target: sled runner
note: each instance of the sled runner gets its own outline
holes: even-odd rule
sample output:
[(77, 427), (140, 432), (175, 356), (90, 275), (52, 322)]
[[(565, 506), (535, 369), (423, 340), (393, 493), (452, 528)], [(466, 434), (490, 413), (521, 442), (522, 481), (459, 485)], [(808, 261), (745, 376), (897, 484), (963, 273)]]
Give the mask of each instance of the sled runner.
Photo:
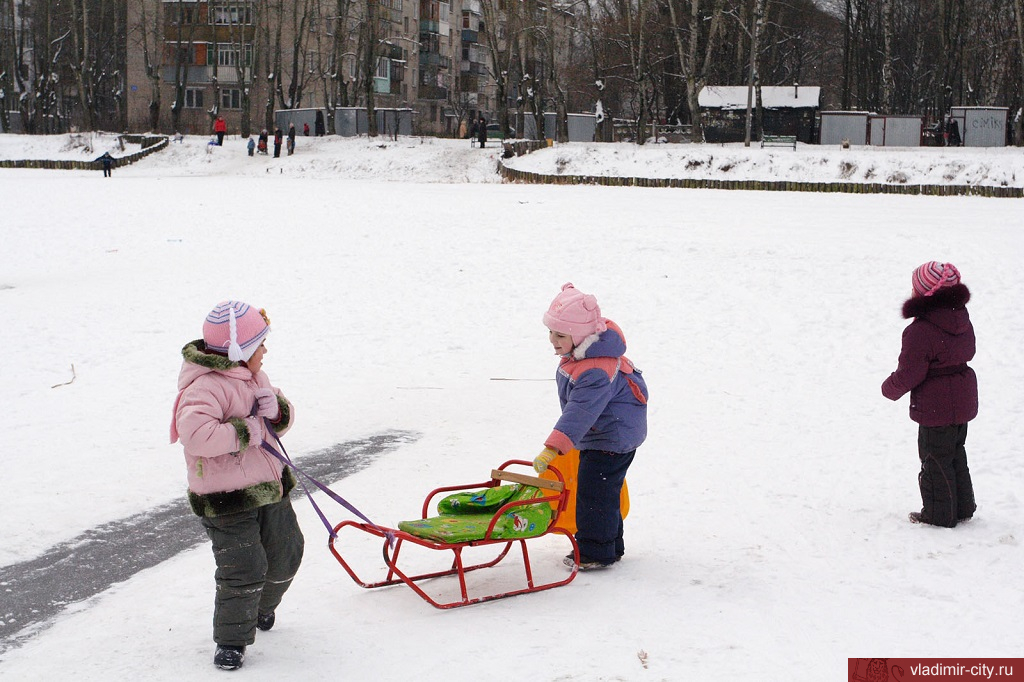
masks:
[[(345, 521), (335, 526), (329, 545), (331, 552), (356, 583), (365, 588), (405, 584), (431, 605), (441, 610), (564, 586), (576, 577), (580, 551), (573, 535), (557, 525), (558, 517), (566, 510), (569, 495), (560, 473), (551, 466), (551, 480), (506, 470), (511, 466), (532, 467), (531, 461), (509, 460), (491, 472), (490, 480), (483, 483), (435, 488), (424, 500), (419, 519), (399, 523), (397, 529), (381, 527), (368, 522)], [(382, 539), (386, 577), (376, 581), (365, 581), (343, 556), (340, 547), (342, 531), (357, 530)], [(546, 581), (536, 581), (527, 545), (547, 535), (566, 537), (576, 564), (566, 577)], [(509, 555), (513, 545), (518, 545), (521, 553), (525, 582), (507, 591), (478, 586), (471, 597), (466, 574), (480, 569), (497, 567)], [(421, 572), (424, 558), (434, 558), (437, 551), (454, 553), (450, 567)], [(457, 578), (459, 597), (451, 598), (454, 593), (449, 581), (432, 582), (430, 594), (420, 582), (447, 577)], [(447, 495), (437, 502), (437, 516), (429, 516), (432, 501), (442, 493)], [(485, 554), (484, 561), (466, 560), (469, 554)]]

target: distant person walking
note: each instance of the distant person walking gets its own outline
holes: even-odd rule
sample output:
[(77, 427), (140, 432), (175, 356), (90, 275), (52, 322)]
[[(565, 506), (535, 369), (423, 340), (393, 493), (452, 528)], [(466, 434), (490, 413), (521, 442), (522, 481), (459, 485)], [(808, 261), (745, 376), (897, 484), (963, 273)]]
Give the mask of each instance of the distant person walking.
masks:
[(962, 141), (958, 123), (955, 118), (949, 117), (948, 124), (948, 134), (947, 145), (958, 147), (962, 145)]
[(217, 146), (223, 146), (223, 140), (227, 130), (226, 123), (222, 116), (217, 116), (214, 125), (214, 129), (217, 139)]
[(279, 159), (281, 150), (283, 138), (282, 130), (279, 127), (274, 130), (274, 157)]
[(308, 137), (310, 133), (310, 129), (307, 121), (303, 125), (303, 134)]
[(254, 156), (254, 152), (256, 147), (255, 137), (250, 136), (247, 145), (248, 154), (250, 157)]
[(101, 162), (103, 171), (103, 177), (112, 177), (112, 169), (115, 160), (108, 151), (103, 154), (98, 160)]
[(293, 155), (295, 147), (296, 132), (295, 128), (294, 123), (289, 123), (289, 128), (287, 136), (288, 138), (287, 147), (287, 151), (288, 155)]
[(480, 148), (484, 148), (487, 138), (487, 123), (485, 118), (481, 116), (479, 119), (477, 130), (478, 141)]

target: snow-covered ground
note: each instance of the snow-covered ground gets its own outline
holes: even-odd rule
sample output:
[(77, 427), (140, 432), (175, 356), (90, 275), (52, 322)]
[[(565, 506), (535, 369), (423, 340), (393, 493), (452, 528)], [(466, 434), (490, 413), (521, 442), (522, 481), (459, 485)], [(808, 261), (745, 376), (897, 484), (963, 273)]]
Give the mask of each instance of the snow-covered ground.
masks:
[[(740, 144), (710, 145), (688, 144), (564, 144), (505, 161), (510, 168), (545, 174), (665, 178), (712, 178), (724, 180), (797, 180), (807, 182), (836, 182), (1024, 187), (1024, 150), (1014, 147), (992, 148), (904, 148), (854, 147), (850, 149), (800, 144), (796, 148), (758, 148), (756, 141), (749, 149)], [(244, 139), (229, 135), (223, 147), (208, 150), (208, 137), (192, 136), (160, 153), (160, 161), (147, 161), (135, 174), (230, 175), (285, 174), (294, 177), (325, 177), (437, 183), (501, 182), (494, 170), (500, 154), (500, 142), (491, 139), (483, 150), (471, 148), (469, 141), (418, 137), (380, 138), (297, 137), (297, 153), (289, 159), (283, 149), (280, 160), (267, 156), (246, 157)], [(93, 159), (108, 150), (116, 157), (138, 149), (137, 145), (120, 150), (116, 135), (105, 133), (73, 135), (33, 136), (0, 135), (0, 159)]]
[[(239, 298), (267, 308), (273, 324), (264, 368), (297, 407), (296, 424), (284, 443), (295, 460), (334, 444), (396, 428), (421, 436), (333, 487), (375, 521), (389, 525), (417, 516), (423, 495), (435, 486), (484, 480), (492, 467), (509, 458), (532, 459), (557, 417), (553, 356), (539, 317), (565, 280), (597, 295), (605, 315), (620, 323), (651, 389), (650, 435), (631, 468), (625, 559), (609, 571), (581, 574), (565, 588), (449, 611), (434, 610), (405, 587), (366, 591), (354, 584), (326, 549), (327, 533), (304, 497), (294, 499), (307, 540), (306, 559), (271, 632), (260, 634), (239, 674), (249, 679), (447, 680), (459, 676), (549, 680), (843, 680), (849, 656), (1000, 657), (1020, 655), (1024, 458), (1020, 420), (1024, 318), (1018, 295), (1022, 244), (1020, 200), (949, 197), (833, 195), (499, 184), (496, 149), (470, 149), (467, 141), (300, 139), (294, 157), (249, 158), (237, 136), (210, 154), (198, 136), (103, 178), (100, 172), (0, 170), (0, 348), (0, 390), (5, 418), (2, 566), (25, 562), (95, 526), (181, 499), (186, 484), (180, 446), (166, 444), (182, 344), (199, 336), (204, 315), (222, 298)], [(0, 658), (3, 680), (222, 679), (212, 665), (213, 556), (204, 544), (68, 609)], [(916, 432), (905, 403), (884, 400), (878, 386), (895, 366), (911, 269), (931, 258), (955, 262), (971, 290), (982, 408), (967, 441), (979, 506), (975, 519), (951, 531), (910, 525), (905, 514), (918, 506)], [(579, 174), (674, 174), (671, 151), (773, 164), (773, 179), (815, 179), (809, 158), (841, 158), (842, 151), (568, 144), (514, 161)], [(1020, 150), (854, 150), (880, 167), (920, 168), (950, 156), (1020, 185)], [(0, 158), (56, 158), (37, 137), (0, 136)], [(551, 542), (532, 552), (537, 571), (558, 576), (565, 547)], [(351, 555), (371, 567), (380, 560), (376, 543), (354, 544)], [(352, 516), (317, 495), (333, 522)], [(500, 586), (507, 573), (484, 571), (473, 578)], [(922, 169), (908, 181), (940, 182)]]

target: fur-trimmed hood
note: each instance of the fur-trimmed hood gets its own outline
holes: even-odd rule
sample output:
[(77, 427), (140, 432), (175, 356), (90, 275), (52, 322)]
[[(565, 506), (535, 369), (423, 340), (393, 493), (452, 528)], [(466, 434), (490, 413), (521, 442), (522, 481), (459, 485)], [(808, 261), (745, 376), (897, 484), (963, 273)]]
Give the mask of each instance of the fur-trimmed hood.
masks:
[[(271, 383), (263, 370), (253, 374), (246, 365), (209, 351), (202, 339), (185, 344), (182, 350), (183, 359), (170, 429), (170, 442), (181, 441), (188, 474), (190, 501), (195, 512), (206, 517), (252, 509), (279, 501), (294, 484), (294, 480), (278, 461), (260, 445), (274, 434), (281, 436), (292, 426), (293, 406)], [(270, 389), (276, 396), (280, 413), (275, 421), (249, 419), (254, 413), (257, 390)]]
[(201, 339), (187, 343), (182, 349), (181, 353), (184, 360), (178, 383), (179, 391), (189, 385), (197, 376), (212, 371), (222, 372), (243, 379), (248, 379), (253, 375), (244, 363), (231, 361), (225, 356), (207, 350), (205, 342)]
[(956, 334), (964, 333), (970, 326), (969, 318), (966, 314), (966, 305), (970, 300), (970, 291), (964, 284), (957, 284), (952, 286), (941, 288), (931, 296), (919, 296), (910, 298), (903, 304), (902, 315), (905, 319), (922, 318), (938, 326), (949, 333)]

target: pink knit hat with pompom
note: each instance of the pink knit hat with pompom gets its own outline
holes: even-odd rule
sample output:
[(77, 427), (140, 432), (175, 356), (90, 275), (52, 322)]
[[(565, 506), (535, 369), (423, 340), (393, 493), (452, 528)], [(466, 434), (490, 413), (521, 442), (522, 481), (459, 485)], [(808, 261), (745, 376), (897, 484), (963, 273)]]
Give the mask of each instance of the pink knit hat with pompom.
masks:
[(571, 336), (574, 345), (578, 346), (590, 335), (604, 331), (608, 328), (602, 315), (595, 296), (583, 293), (576, 289), (572, 283), (566, 283), (550, 305), (543, 317), (543, 322), (550, 330)]
[(207, 349), (221, 353), (225, 353), (232, 362), (248, 361), (263, 342), (269, 331), (269, 322), (263, 310), (255, 308), (246, 303), (238, 301), (225, 301), (218, 304), (207, 316), (203, 326), (203, 339)]
[(956, 267), (949, 263), (942, 263), (935, 261), (930, 261), (919, 266), (912, 275), (912, 282), (914, 290), (920, 296), (930, 296), (940, 289), (958, 284), (960, 280), (960, 274)]

